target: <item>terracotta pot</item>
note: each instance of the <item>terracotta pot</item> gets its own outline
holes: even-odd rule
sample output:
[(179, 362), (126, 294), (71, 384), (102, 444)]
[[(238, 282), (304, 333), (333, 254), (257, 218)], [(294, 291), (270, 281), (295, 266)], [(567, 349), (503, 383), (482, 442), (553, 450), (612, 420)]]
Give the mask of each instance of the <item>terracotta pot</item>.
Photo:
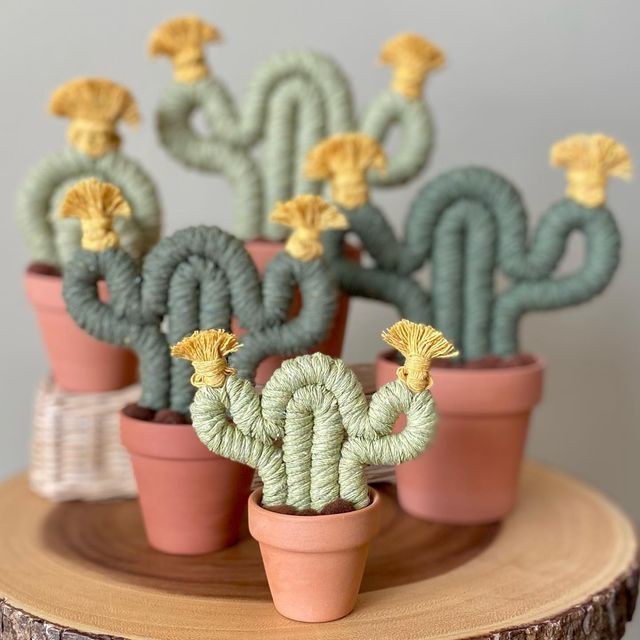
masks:
[[(349, 307), (349, 298), (346, 294), (340, 293), (338, 301), (338, 307), (333, 327), (325, 340), (309, 352), (321, 352), (334, 357), (341, 357)], [(263, 275), (266, 266), (276, 255), (284, 250), (284, 242), (259, 240), (245, 242), (245, 247), (255, 263), (259, 273)], [(256, 377), (256, 385), (263, 385), (286, 358), (282, 356), (271, 356), (262, 361), (257, 370)], [(351, 245), (347, 245), (345, 249), (346, 255), (355, 261), (359, 262), (361, 253), (359, 249)], [(301, 303), (300, 294), (296, 293), (290, 314), (294, 318), (299, 312)], [(234, 321), (232, 325), (232, 331), (237, 335), (241, 335), (246, 332)]]
[(163, 424), (134, 419), (120, 413), (121, 441), (129, 451), (137, 485), (144, 524), (149, 544), (158, 551), (179, 555), (194, 555), (213, 552), (232, 545), (237, 542), (253, 475), (252, 469), (211, 453), (199, 439), (191, 426)]
[[(531, 364), (505, 368), (475, 369), (433, 368), (433, 393), (439, 417), (435, 438), (430, 447), (416, 459), (398, 466), (396, 470), (399, 502), (406, 512), (422, 519), (455, 524), (475, 524), (499, 521), (509, 514), (515, 506), (519, 478), (531, 411), (541, 399), (544, 365), (539, 359)], [(397, 362), (392, 360), (392, 353), (378, 357), (376, 369), (377, 387), (396, 378)], [(405, 422), (395, 426), (401, 429)]]
[(302, 622), (326, 622), (341, 618), (349, 614), (355, 606), (367, 558), (369, 543), (379, 532), (381, 499), (378, 493), (370, 488), (371, 504), (363, 509), (342, 514), (315, 516), (298, 516), (284, 515), (264, 509), (260, 506), (261, 490), (254, 491), (249, 498), (249, 528), (252, 536), (258, 541), (272, 597), (277, 611), (285, 617)]
[[(63, 281), (60, 276), (38, 274), (27, 272), (25, 279), (27, 297), (34, 306), (38, 323), (49, 359), (54, 380), (60, 389), (71, 392), (103, 392), (117, 390), (134, 383), (137, 378), (137, 361), (135, 355), (130, 350), (113, 346), (95, 339), (78, 327), (66, 310), (62, 294)], [(106, 284), (102, 281), (99, 285), (100, 298), (104, 301), (109, 300)]]

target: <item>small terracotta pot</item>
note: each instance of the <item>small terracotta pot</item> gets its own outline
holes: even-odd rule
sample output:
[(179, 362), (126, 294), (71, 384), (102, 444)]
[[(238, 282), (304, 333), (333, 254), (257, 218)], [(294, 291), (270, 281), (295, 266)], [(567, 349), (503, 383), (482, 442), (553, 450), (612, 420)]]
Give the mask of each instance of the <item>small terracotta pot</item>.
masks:
[[(78, 327), (67, 311), (62, 294), (63, 281), (60, 276), (39, 274), (27, 272), (25, 279), (27, 297), (33, 305), (48, 356), (54, 380), (61, 389), (71, 392), (103, 392), (117, 390), (134, 383), (137, 378), (137, 359), (131, 350), (113, 346), (95, 339)], [(104, 301), (109, 300), (105, 282), (99, 282), (99, 297)]]
[(367, 558), (369, 543), (378, 533), (381, 522), (381, 501), (378, 493), (370, 488), (371, 504), (364, 509), (335, 515), (303, 516), (282, 515), (260, 507), (262, 490), (253, 491), (249, 499), (249, 527), (251, 535), (258, 541), (274, 605), (280, 614), (293, 620), (304, 622), (327, 622), (347, 616), (355, 606)]
[(216, 551), (232, 545), (237, 542), (253, 475), (253, 469), (214, 454), (206, 448), (190, 425), (176, 425), (156, 423), (134, 419), (120, 412), (121, 441), (129, 451), (137, 485), (144, 524), (149, 544), (158, 551), (178, 555), (197, 555)]
[[(455, 524), (477, 524), (499, 521), (511, 512), (516, 503), (518, 484), (531, 411), (541, 399), (544, 365), (539, 359), (528, 365), (491, 369), (434, 368), (432, 392), (439, 418), (436, 434), (430, 447), (418, 458), (398, 466), (396, 470), (399, 502), (407, 513), (422, 519)], [(377, 359), (376, 374), (378, 387), (396, 378), (397, 363), (388, 352)], [(398, 422), (397, 431), (404, 426), (404, 421)]]
[[(327, 338), (321, 343), (309, 351), (312, 352), (321, 352), (334, 357), (341, 357), (349, 307), (349, 296), (343, 293), (339, 293), (338, 306), (333, 326)], [(255, 263), (260, 275), (263, 275), (266, 266), (276, 255), (284, 250), (284, 242), (259, 240), (245, 242), (245, 247)], [(282, 356), (270, 356), (261, 362), (256, 372), (256, 385), (263, 385), (286, 358)], [(354, 261), (359, 262), (361, 253), (359, 249), (351, 245), (346, 245), (345, 254)], [(300, 312), (301, 298), (298, 291), (296, 293), (289, 317), (294, 317)], [(232, 331), (237, 335), (241, 335), (246, 332), (234, 321), (232, 325)]]

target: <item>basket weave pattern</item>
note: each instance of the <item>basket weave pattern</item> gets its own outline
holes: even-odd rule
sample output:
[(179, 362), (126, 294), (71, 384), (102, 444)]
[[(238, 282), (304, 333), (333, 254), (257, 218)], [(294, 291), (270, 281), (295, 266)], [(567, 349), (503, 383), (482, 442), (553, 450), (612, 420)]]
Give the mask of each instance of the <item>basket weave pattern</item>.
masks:
[(140, 394), (140, 386), (134, 385), (117, 391), (93, 394), (89, 393), (69, 393), (58, 389), (51, 379), (46, 379), (39, 386), (35, 400), (29, 477), (31, 488), (40, 495), (53, 501), (82, 500), (99, 500), (135, 496), (137, 492), (127, 452), (120, 443), (119, 428), (119, 411), (127, 404), (136, 401)]

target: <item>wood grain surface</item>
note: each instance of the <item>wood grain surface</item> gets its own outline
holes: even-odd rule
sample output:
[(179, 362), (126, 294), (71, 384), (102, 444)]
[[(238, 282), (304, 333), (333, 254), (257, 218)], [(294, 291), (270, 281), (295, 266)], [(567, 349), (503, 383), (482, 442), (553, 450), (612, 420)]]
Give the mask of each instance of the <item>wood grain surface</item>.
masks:
[(382, 638), (529, 640), (619, 640), (632, 613), (637, 593), (637, 542), (633, 526), (619, 510), (598, 493), (560, 473), (530, 464), (524, 472), (520, 501), (516, 512), (502, 525), (453, 528), (412, 519), (397, 508), (392, 485), (381, 485), (384, 498), (384, 525), (372, 548), (356, 611), (341, 621), (320, 625), (306, 625), (283, 619), (272, 607), (256, 543), (246, 536), (239, 545), (220, 553), (194, 558), (169, 557), (150, 550), (145, 541), (136, 501), (53, 505), (30, 493), (24, 476), (18, 477), (0, 486), (0, 626), (2, 640), (40, 639), (71, 640), (94, 637), (197, 640), (223, 638), (347, 638), (351, 640)]

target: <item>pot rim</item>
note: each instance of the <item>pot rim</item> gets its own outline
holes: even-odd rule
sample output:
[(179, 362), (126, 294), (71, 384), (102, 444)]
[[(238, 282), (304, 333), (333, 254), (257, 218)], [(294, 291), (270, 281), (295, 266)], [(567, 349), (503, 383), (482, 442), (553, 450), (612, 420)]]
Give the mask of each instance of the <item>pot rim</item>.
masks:
[[(531, 353), (534, 361), (528, 364), (505, 367), (483, 368), (450, 368), (434, 366), (432, 370), (434, 376), (441, 378), (444, 374), (452, 377), (463, 374), (469, 376), (503, 376), (511, 374), (522, 375), (526, 375), (546, 370), (546, 360), (537, 354)], [(392, 364), (391, 356), (396, 352), (392, 350), (386, 350), (377, 354), (376, 361)]]
[(263, 508), (259, 503), (262, 493), (261, 487), (252, 492), (248, 500), (249, 528), (251, 535), (260, 543), (283, 550), (301, 553), (324, 553), (356, 548), (369, 543), (379, 531), (382, 500), (378, 491), (369, 486), (371, 501), (367, 507), (345, 513), (313, 516), (302, 516), (281, 514)]
[(206, 461), (219, 460), (228, 461), (228, 459), (212, 452), (200, 441), (191, 423), (185, 424), (179, 424), (157, 423), (130, 417), (121, 408), (119, 412), (120, 432), (120, 439), (129, 454), (142, 457), (179, 461)]

